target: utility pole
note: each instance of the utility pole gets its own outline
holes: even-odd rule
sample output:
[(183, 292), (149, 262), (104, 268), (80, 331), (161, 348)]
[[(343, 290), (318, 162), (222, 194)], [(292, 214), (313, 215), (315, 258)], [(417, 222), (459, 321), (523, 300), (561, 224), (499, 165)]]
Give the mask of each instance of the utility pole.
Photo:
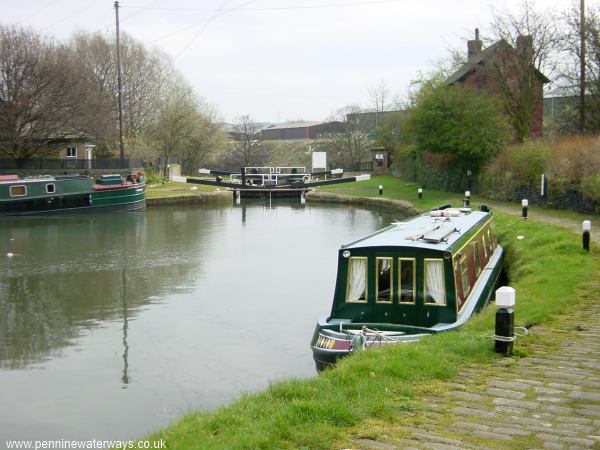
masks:
[(585, 12), (585, 0), (580, 0), (580, 120), (579, 129), (582, 134), (585, 130), (585, 88), (586, 80), (585, 71), (586, 35)]
[(121, 73), (120, 50), (119, 16), (119, 1), (115, 1), (114, 6), (116, 14), (116, 38), (117, 60), (117, 70), (118, 92), (118, 107), (119, 129), (119, 137), (120, 159), (123, 160), (124, 158), (123, 126), (122, 94), (122, 80)]

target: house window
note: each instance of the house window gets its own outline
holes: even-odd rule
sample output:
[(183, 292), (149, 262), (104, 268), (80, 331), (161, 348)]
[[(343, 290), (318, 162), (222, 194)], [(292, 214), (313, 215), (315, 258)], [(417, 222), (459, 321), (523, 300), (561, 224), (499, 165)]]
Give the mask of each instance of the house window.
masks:
[(367, 257), (352, 257), (349, 261), (346, 301), (352, 303), (367, 303)]
[(10, 196), (13, 197), (17, 197), (26, 196), (27, 194), (27, 189), (25, 185), (13, 185), (15, 186), (10, 186)]
[(426, 304), (441, 306), (446, 305), (444, 274), (444, 263), (443, 259), (424, 259), (425, 273), (425, 278), (424, 282), (425, 286), (425, 292), (424, 296)]
[(68, 147), (67, 150), (66, 157), (69, 158), (76, 158), (77, 156), (77, 148), (75, 147)]
[(56, 192), (55, 185), (56, 184), (51, 183), (50, 184), (46, 184), (46, 192), (50, 194), (54, 193)]
[(392, 303), (393, 282), (392, 281), (392, 263), (393, 259), (390, 257), (378, 257), (376, 260), (377, 271), (376, 286), (376, 303)]
[(415, 258), (399, 258), (399, 285), (400, 289), (399, 294), (399, 303), (414, 303), (415, 299), (415, 287), (416, 281), (415, 262)]

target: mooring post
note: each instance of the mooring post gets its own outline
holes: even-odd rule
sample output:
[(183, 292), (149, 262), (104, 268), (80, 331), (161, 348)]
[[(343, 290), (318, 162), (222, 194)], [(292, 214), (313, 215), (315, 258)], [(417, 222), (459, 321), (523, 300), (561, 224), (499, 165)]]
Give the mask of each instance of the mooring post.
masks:
[(528, 216), (528, 201), (527, 199), (523, 199), (521, 203), (522, 203), (522, 216), (523, 220), (527, 220)]
[(583, 232), (582, 237), (583, 249), (589, 252), (590, 250), (591, 225), (591, 221), (590, 220), (586, 220), (582, 222), (582, 228)]
[(300, 201), (303, 206), (306, 202), (305, 195), (305, 191), (301, 191), (300, 196)]
[(420, 188), (418, 190), (418, 199), (422, 199), (423, 195), (423, 190), (424, 189)]
[(470, 195), (471, 195), (470, 191), (466, 190), (465, 193), (464, 197), (463, 202), (464, 207), (470, 207)]
[(515, 336), (514, 333), (514, 320), (515, 288), (504, 286), (496, 290), (496, 305), (498, 308), (496, 313), (495, 330), (495, 352), (508, 356), (512, 355)]
[(234, 197), (236, 205), (240, 205), (241, 203), (241, 191), (234, 191)]
[(543, 206), (547, 205), (546, 204), (548, 186), (548, 182), (547, 178), (545, 174), (541, 174), (541, 188), (540, 190), (542, 201)]
[(383, 193), (383, 185), (379, 185), (378, 190), (379, 188), (379, 195), (381, 196)]

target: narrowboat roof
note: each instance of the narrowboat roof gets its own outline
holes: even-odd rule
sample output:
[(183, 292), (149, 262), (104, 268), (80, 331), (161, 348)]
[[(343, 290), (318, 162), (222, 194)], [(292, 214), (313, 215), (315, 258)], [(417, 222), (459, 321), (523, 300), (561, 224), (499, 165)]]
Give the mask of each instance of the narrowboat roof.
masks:
[(17, 184), (28, 183), (37, 183), (57, 181), (68, 180), (89, 180), (92, 178), (88, 176), (76, 175), (62, 175), (58, 176), (46, 175), (20, 177), (16, 175), (0, 175), (0, 184), (12, 184), (19, 183)]
[(342, 250), (350, 249), (380, 247), (407, 247), (445, 251), (449, 250), (460, 238), (491, 216), (490, 212), (473, 211), (468, 208), (451, 208), (447, 209), (431, 211), (404, 222), (395, 222), (385, 228), (365, 237), (341, 246)]

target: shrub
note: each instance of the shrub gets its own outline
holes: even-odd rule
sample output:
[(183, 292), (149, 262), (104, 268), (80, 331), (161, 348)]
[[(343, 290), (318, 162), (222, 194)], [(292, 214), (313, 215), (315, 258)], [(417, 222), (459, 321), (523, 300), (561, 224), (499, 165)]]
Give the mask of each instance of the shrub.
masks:
[(450, 155), (459, 159), (474, 172), (504, 147), (510, 137), (510, 129), (499, 98), (488, 93), (463, 86), (442, 86), (419, 96), (416, 107), (411, 111), (406, 128), (408, 135), (416, 145), (419, 151)]

